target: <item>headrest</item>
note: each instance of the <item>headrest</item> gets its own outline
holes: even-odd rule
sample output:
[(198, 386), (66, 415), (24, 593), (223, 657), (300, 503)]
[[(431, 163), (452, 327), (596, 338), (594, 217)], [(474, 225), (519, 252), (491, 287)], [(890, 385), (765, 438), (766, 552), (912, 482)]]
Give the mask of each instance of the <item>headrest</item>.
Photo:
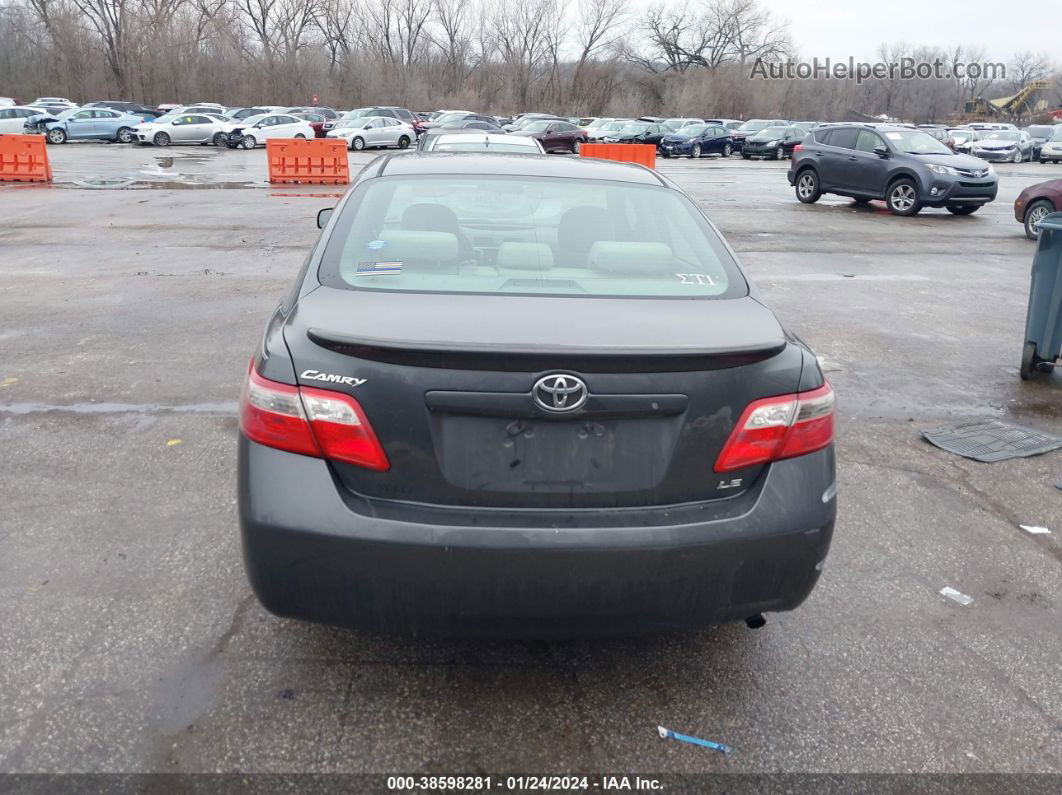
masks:
[(554, 264), (553, 252), (549, 245), (541, 243), (503, 242), (499, 248), (497, 256), (497, 266), (501, 269), (526, 270), (544, 270), (552, 268)]
[(673, 263), (672, 248), (663, 242), (596, 241), (591, 245), (587, 261), (590, 268), (606, 272), (627, 273), (642, 273), (651, 274), (665, 269)]

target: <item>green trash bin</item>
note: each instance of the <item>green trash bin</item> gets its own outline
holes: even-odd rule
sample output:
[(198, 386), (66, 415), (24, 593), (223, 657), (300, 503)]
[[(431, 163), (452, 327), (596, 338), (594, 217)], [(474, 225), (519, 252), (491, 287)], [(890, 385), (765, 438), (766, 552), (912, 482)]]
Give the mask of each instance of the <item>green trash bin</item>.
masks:
[(1020, 373), (1022, 379), (1027, 380), (1038, 372), (1048, 372), (1062, 363), (1062, 212), (1055, 212), (1046, 216), (1039, 224), (1040, 233), (1033, 263), (1023, 352)]

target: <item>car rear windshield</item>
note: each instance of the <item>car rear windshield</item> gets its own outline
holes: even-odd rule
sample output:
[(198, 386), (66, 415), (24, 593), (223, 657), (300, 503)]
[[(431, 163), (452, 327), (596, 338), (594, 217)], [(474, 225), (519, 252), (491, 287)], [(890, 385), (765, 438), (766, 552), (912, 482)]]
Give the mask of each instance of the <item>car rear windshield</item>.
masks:
[(341, 210), (327, 243), (318, 275), (324, 285), (349, 289), (449, 293), (696, 298), (730, 298), (747, 294), (747, 286), (726, 246), (687, 197), (667, 187), (608, 181), (502, 176), (416, 176), (374, 178), (357, 187)]

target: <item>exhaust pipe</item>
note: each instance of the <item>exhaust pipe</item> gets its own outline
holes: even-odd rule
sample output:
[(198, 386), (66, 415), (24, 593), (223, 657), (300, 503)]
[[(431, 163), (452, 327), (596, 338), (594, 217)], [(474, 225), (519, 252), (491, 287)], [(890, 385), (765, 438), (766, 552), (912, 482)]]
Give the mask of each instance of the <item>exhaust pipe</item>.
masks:
[(759, 629), (766, 625), (766, 618), (761, 614), (757, 614), (745, 618), (745, 623), (749, 629)]

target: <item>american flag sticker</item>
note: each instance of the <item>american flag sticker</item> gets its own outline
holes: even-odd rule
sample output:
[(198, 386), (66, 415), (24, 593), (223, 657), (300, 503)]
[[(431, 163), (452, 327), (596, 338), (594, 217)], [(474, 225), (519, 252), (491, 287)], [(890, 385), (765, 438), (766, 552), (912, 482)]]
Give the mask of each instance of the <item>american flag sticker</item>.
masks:
[(400, 274), (402, 270), (402, 263), (397, 261), (381, 261), (377, 262), (362, 262), (357, 265), (355, 275), (362, 276), (388, 274)]

